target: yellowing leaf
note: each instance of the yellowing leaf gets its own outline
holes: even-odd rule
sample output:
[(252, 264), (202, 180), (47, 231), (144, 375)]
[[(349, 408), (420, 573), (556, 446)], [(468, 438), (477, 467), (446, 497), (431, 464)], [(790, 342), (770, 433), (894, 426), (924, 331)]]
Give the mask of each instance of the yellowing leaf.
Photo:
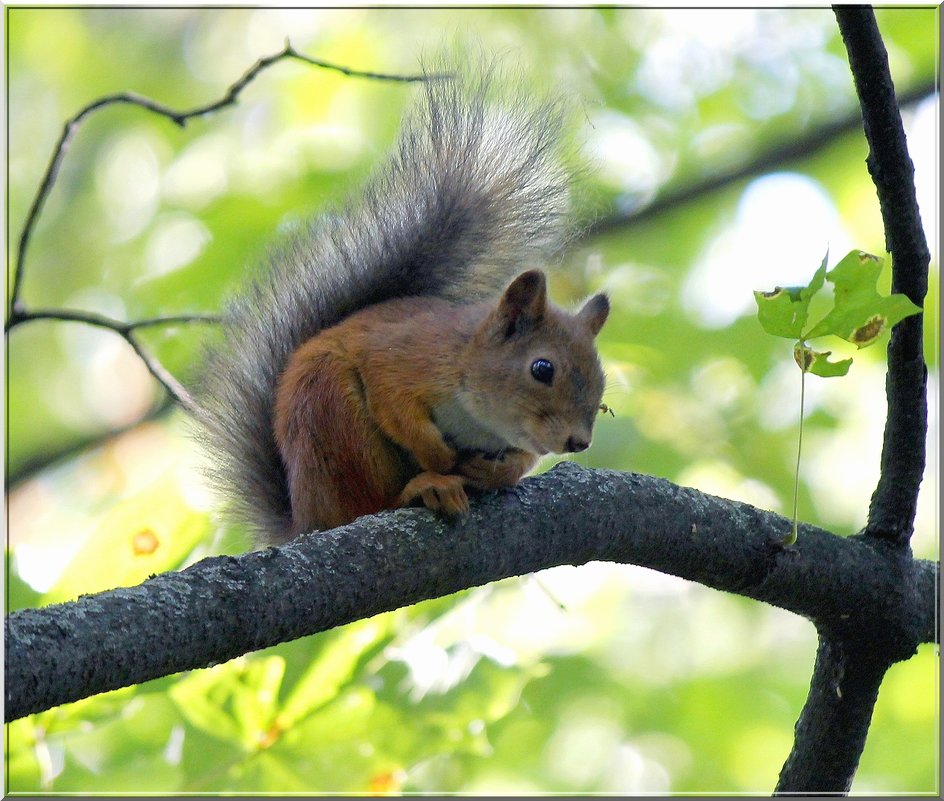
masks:
[(834, 308), (802, 338), (806, 339), (824, 335), (836, 335), (862, 348), (876, 341), (886, 328), (893, 326), (906, 317), (923, 311), (902, 294), (895, 294), (885, 297), (878, 293), (876, 286), (882, 267), (882, 259), (860, 251), (852, 251), (825, 276), (835, 285)]
[(41, 599), (42, 605), (73, 600), (80, 595), (140, 583), (151, 575), (178, 568), (205, 535), (209, 524), (205, 515), (195, 513), (182, 495), (179, 480), (173, 472), (167, 472), (136, 494), (109, 510), (54, 585)]
[(132, 540), (132, 550), (137, 555), (145, 555), (150, 554), (157, 550), (160, 543), (159, 539), (152, 528), (145, 528), (133, 535)]
[(405, 778), (405, 773), (401, 770), (393, 770), (391, 771), (383, 771), (372, 776), (368, 786), (368, 793), (372, 795), (388, 795), (399, 793)]

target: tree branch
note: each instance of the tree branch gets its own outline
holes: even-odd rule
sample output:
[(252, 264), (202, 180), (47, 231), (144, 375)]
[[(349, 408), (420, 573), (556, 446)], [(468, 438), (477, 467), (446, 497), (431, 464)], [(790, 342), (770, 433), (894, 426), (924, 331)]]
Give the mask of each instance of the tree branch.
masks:
[[(354, 77), (406, 82), (423, 80), (421, 75), (405, 76), (355, 70), (299, 54), (287, 41), (285, 48), (277, 54), (260, 59), (230, 87), (221, 99), (189, 111), (176, 111), (149, 99), (129, 92), (97, 99), (85, 107), (66, 123), (27, 218), (21, 236), (11, 298), (11, 310), (4, 329), (5, 334), (21, 323), (39, 319), (70, 320), (113, 329), (125, 338), (144, 362), (147, 368), (177, 403), (186, 406), (188, 394), (153, 355), (147, 353), (133, 336), (130, 340), (126, 333), (138, 327), (175, 322), (212, 322), (219, 318), (208, 315), (184, 315), (125, 323), (112, 320), (105, 322), (93, 313), (64, 309), (26, 310), (20, 299), (26, 252), (35, 223), (47, 196), (51, 190), (71, 141), (83, 119), (94, 111), (116, 103), (136, 105), (169, 119), (182, 127), (192, 118), (206, 115), (236, 103), (240, 93), (262, 70), (283, 59), (291, 58)], [(587, 238), (641, 222), (674, 207), (723, 188), (729, 184), (811, 153), (828, 144), (834, 137), (858, 127), (860, 118), (857, 114), (824, 125), (804, 136), (775, 147), (734, 171), (715, 175), (706, 180), (669, 192), (644, 208), (602, 218), (582, 231), (582, 237)], [(914, 87), (902, 97), (902, 104), (918, 101), (931, 94), (937, 86), (932, 82)], [(23, 479), (24, 474), (43, 467), (76, 450), (73, 445), (66, 452), (53, 455), (10, 478), (12, 483)]]
[[(858, 633), (840, 632), (818, 623), (819, 647), (808, 697), (797, 723), (793, 748), (785, 764), (777, 786), (777, 793), (847, 793), (851, 785), (865, 744), (878, 691), (887, 668), (903, 657), (876, 645), (867, 627)], [(866, 6), (833, 6), (848, 54), (870, 151), (867, 163), (877, 190), (886, 234), (886, 248), (893, 256), (892, 292), (904, 292), (916, 305), (922, 305), (927, 289), (927, 271), (930, 258), (919, 216), (913, 178), (914, 170), (907, 148), (885, 49), (871, 8)], [(883, 443), (880, 479), (871, 501), (868, 524), (858, 539), (907, 558), (920, 485), (924, 470), (927, 423), (926, 370), (922, 353), (923, 313), (905, 319), (893, 328), (889, 344), (886, 388), (888, 411)], [(912, 589), (903, 578), (902, 591)]]
[(184, 127), (190, 119), (201, 117), (235, 104), (244, 88), (263, 70), (283, 59), (293, 59), (326, 69), (337, 71), (348, 76), (400, 82), (418, 82), (434, 76), (413, 75), (404, 76), (356, 70), (317, 59), (298, 53), (287, 40), (283, 50), (273, 55), (261, 58), (230, 86), (222, 98), (205, 105), (186, 111), (176, 111), (158, 102), (131, 92), (120, 93), (96, 99), (87, 105), (66, 122), (29, 211), (19, 240), (17, 259), (10, 296), (10, 317), (17, 311), (25, 311), (20, 300), (27, 251), (33, 229), (47, 197), (55, 183), (63, 160), (80, 125), (93, 112), (114, 104), (130, 104), (167, 118), (180, 127)]
[[(861, 129), (862, 114), (857, 110), (845, 117), (824, 123), (816, 128), (774, 145), (756, 157), (732, 169), (716, 172), (704, 179), (680, 187), (664, 189), (653, 201), (643, 207), (602, 217), (588, 225), (582, 232), (582, 237), (587, 238), (625, 229), (642, 223), (680, 206), (719, 191), (733, 184), (815, 154), (839, 137)], [(902, 106), (919, 102), (935, 94), (937, 87), (936, 79), (931, 79), (908, 89), (900, 98)]]
[[(927, 290), (929, 254), (916, 199), (913, 164), (909, 156), (886, 53), (872, 9), (867, 6), (835, 6), (834, 10), (846, 48), (862, 111), (863, 124), (870, 151), (867, 164), (877, 190), (886, 237), (886, 248), (892, 255), (892, 291), (906, 294), (913, 303), (922, 307)], [(923, 313), (905, 319), (892, 329), (888, 350), (888, 370), (886, 384), (888, 413), (884, 435), (880, 479), (871, 501), (866, 535), (888, 541), (900, 547), (907, 547), (912, 534), (919, 487), (924, 473), (927, 426), (926, 370), (922, 344)]]
[(25, 311), (14, 309), (6, 325), (6, 332), (23, 323), (39, 320), (55, 320), (69, 322), (77, 322), (114, 331), (119, 335), (131, 346), (153, 376), (165, 389), (174, 400), (188, 410), (195, 411), (196, 407), (190, 393), (171, 374), (158, 359), (148, 352), (141, 344), (135, 333), (138, 329), (160, 325), (197, 322), (212, 323), (219, 322), (220, 317), (213, 315), (176, 315), (148, 318), (128, 323), (96, 313), (69, 309), (60, 309)]
[(18, 465), (12, 467), (8, 465), (6, 480), (7, 495), (11, 497), (19, 485), (52, 465), (81, 455), (85, 452), (100, 447), (105, 443), (115, 439), (145, 423), (156, 421), (167, 421), (179, 406), (166, 396), (139, 418), (128, 423), (105, 429), (96, 434), (83, 438), (79, 437), (67, 444), (45, 452), (35, 453)]
[(841, 641), (820, 635), (810, 694), (797, 723), (794, 747), (781, 772), (775, 795), (794, 794), (825, 795), (847, 793), (853, 780), (869, 729), (873, 710), (884, 675), (891, 663), (867, 647), (851, 649)]
[(213, 113), (236, 103), (241, 92), (262, 70), (283, 59), (293, 59), (350, 76), (401, 82), (414, 82), (443, 76), (403, 76), (356, 70), (310, 57), (297, 52), (287, 40), (285, 46), (279, 53), (260, 59), (235, 82), (231, 85), (221, 99), (187, 111), (176, 111), (151, 99), (128, 92), (103, 97), (91, 102), (66, 122), (30, 208), (20, 237), (10, 297), (10, 308), (4, 330), (5, 334), (18, 325), (32, 320), (51, 319), (79, 322), (109, 329), (119, 334), (131, 346), (153, 376), (177, 403), (191, 411), (196, 409), (192, 397), (155, 356), (145, 349), (135, 334), (135, 329), (158, 324), (216, 320), (208, 316), (180, 315), (124, 323), (93, 313), (66, 309), (31, 311), (23, 304), (21, 296), (26, 264), (26, 256), (32, 233), (46, 200), (54, 185), (71, 142), (83, 121), (95, 111), (116, 104), (130, 104), (167, 118), (182, 128), (189, 120)]
[(643, 475), (587, 470), (566, 462), (544, 475), (524, 481), (516, 489), (484, 496), (464, 523), (446, 523), (424, 510), (402, 510), (364, 518), (342, 528), (296, 539), (284, 546), (234, 557), (210, 557), (180, 572), (158, 575), (140, 585), (83, 597), (75, 602), (9, 614), (6, 623), (6, 711), (9, 720), (96, 693), (227, 660), (241, 654), (465, 588), (558, 565), (601, 560), (638, 564), (779, 606), (811, 619), (819, 627), (851, 638), (867, 631), (872, 644), (897, 660), (911, 655), (919, 643), (934, 639), (936, 566), (862, 539), (843, 539), (811, 526), (801, 526), (797, 551), (784, 551), (773, 544), (791, 524), (781, 516)]

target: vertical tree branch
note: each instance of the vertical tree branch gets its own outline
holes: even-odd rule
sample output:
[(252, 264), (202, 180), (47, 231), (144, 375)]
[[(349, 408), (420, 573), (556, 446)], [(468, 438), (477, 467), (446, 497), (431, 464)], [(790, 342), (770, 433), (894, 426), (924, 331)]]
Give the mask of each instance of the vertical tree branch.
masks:
[(864, 648), (851, 650), (842, 642), (821, 634), (818, 647), (809, 696), (796, 726), (794, 746), (781, 772), (775, 794), (798, 794), (809, 795), (844, 794), (849, 791), (865, 742), (879, 688), (889, 663)]
[[(885, 230), (886, 248), (892, 255), (892, 291), (903, 293), (920, 307), (926, 294), (930, 256), (921, 222), (914, 184), (914, 167), (908, 153), (903, 126), (888, 65), (888, 58), (871, 6), (835, 6), (834, 10), (846, 48), (862, 112), (864, 128), (870, 151), (867, 162), (878, 196)], [(893, 328), (889, 345), (886, 389), (888, 412), (883, 443), (880, 479), (871, 501), (866, 534), (906, 548), (913, 532), (918, 492), (924, 471), (927, 424), (926, 372), (922, 344), (923, 313), (905, 319)]]
[[(879, 689), (888, 666), (911, 655), (910, 649), (899, 650), (882, 639), (877, 622), (874, 640), (863, 641), (819, 629), (819, 645), (809, 694), (796, 726), (794, 746), (781, 772), (776, 794), (844, 794), (849, 792), (866, 739)], [(892, 254), (892, 292), (902, 292), (920, 307), (926, 295), (929, 254), (918, 210), (914, 182), (914, 166), (909, 156), (886, 53), (871, 6), (833, 6), (849, 59), (870, 150), (867, 163), (880, 203), (888, 251)], [(881, 461), (881, 475), (871, 501), (868, 523), (862, 537), (867, 542), (886, 542), (899, 547), (901, 560), (912, 560), (908, 546), (913, 529), (918, 493), (924, 470), (927, 423), (926, 372), (922, 346), (923, 313), (905, 319), (893, 328), (889, 344), (886, 389), (888, 408)]]

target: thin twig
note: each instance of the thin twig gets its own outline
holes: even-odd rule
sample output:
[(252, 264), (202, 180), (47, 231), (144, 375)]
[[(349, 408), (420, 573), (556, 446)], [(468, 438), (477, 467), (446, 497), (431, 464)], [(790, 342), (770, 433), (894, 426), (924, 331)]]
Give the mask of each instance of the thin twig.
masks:
[(262, 70), (283, 59), (291, 58), (319, 67), (336, 71), (348, 76), (400, 82), (415, 82), (444, 76), (409, 75), (405, 76), (357, 70), (310, 57), (296, 51), (288, 40), (280, 52), (260, 59), (235, 82), (231, 85), (220, 100), (186, 111), (177, 111), (146, 97), (130, 92), (109, 95), (91, 102), (66, 122), (26, 218), (19, 241), (10, 299), (10, 309), (4, 329), (5, 334), (22, 323), (38, 320), (57, 320), (83, 323), (112, 330), (124, 338), (143, 362), (152, 375), (178, 403), (191, 411), (197, 410), (192, 397), (155, 356), (147, 351), (135, 334), (136, 330), (157, 325), (197, 322), (218, 322), (220, 317), (205, 315), (175, 315), (125, 322), (92, 312), (67, 309), (28, 310), (22, 301), (21, 296), (27, 253), (32, 233), (46, 200), (56, 181), (63, 161), (72, 141), (82, 122), (95, 111), (116, 104), (133, 105), (167, 118), (180, 127), (185, 127), (188, 120), (211, 114), (236, 103), (241, 92)]
[(806, 362), (806, 347), (804, 341), (802, 354), (801, 377), (797, 454), (794, 481), (794, 494), (792, 515), (793, 519), (792, 528), (790, 534), (783, 543), (788, 546), (795, 544), (798, 538), (798, 506), (799, 486), (804, 420), (805, 398), (805, 375), (807, 371)]
[(220, 100), (186, 111), (177, 111), (155, 101), (131, 92), (127, 92), (106, 96), (91, 102), (66, 122), (64, 128), (29, 211), (19, 241), (17, 259), (10, 296), (11, 317), (17, 311), (23, 311), (20, 301), (26, 254), (32, 233), (40, 212), (55, 182), (64, 157), (79, 126), (88, 115), (102, 108), (117, 104), (128, 104), (137, 106), (169, 119), (180, 127), (185, 127), (188, 120), (204, 116), (234, 104), (245, 87), (263, 70), (280, 60), (291, 58), (353, 77), (402, 82), (418, 82), (430, 77), (437, 78), (442, 76), (408, 75), (404, 76), (357, 70), (309, 57), (296, 51), (288, 41), (280, 52), (260, 59), (231, 86)]
[(144, 349), (137, 337), (130, 329), (122, 335), (138, 356), (144, 363), (151, 374), (181, 406), (189, 412), (194, 413), (198, 412), (198, 407), (190, 394), (170, 373), (157, 358)]
[(110, 329), (122, 334), (141, 328), (163, 325), (171, 325), (193, 323), (219, 323), (222, 318), (218, 315), (206, 315), (202, 314), (161, 316), (129, 322), (121, 321), (98, 313), (64, 308), (62, 309), (40, 309), (16, 313), (8, 321), (5, 327), (5, 333), (15, 327), (24, 323), (39, 320), (56, 320), (82, 323)]
[(31, 477), (47, 469), (50, 465), (64, 463), (89, 451), (101, 447), (104, 442), (114, 440), (144, 424), (156, 421), (165, 421), (178, 406), (168, 394), (141, 416), (131, 421), (110, 427), (105, 427), (96, 434), (74, 438), (60, 448), (29, 454), (8, 468), (7, 477), (7, 491), (10, 496), (22, 482), (29, 481)]
[(135, 333), (138, 329), (160, 325), (171, 325), (196, 322), (209, 323), (219, 323), (220, 317), (213, 315), (174, 315), (149, 318), (131, 322), (125, 322), (98, 313), (68, 309), (45, 309), (32, 311), (14, 312), (8, 321), (6, 327), (7, 332), (18, 325), (35, 320), (54, 320), (80, 323), (110, 330), (121, 336), (133, 349), (155, 379), (160, 383), (176, 402), (191, 412), (197, 409), (189, 392), (171, 374), (154, 355), (146, 351)]

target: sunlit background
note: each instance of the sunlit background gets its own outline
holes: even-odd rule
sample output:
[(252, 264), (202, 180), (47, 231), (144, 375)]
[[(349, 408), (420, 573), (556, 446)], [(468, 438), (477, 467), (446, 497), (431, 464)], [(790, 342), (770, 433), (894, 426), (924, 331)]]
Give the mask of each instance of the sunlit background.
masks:
[[(118, 9), (12, 9), (8, 10), (10, 265), (24, 220), (65, 120), (98, 96), (131, 90), (180, 111), (215, 101), (257, 58), (280, 51), (287, 37), (303, 53), (361, 69), (412, 74), (422, 55), (459, 34), (532, 69), (536, 88), (555, 86), (575, 102), (575, 141), (594, 168), (575, 201), (578, 220), (598, 223), (757, 162), (750, 175), (580, 242), (552, 277), (552, 293), (565, 305), (603, 288), (614, 309), (599, 342), (610, 379), (605, 400), (616, 416), (602, 416), (582, 465), (643, 472), (787, 514), (791, 510), (800, 382), (789, 342), (764, 335), (756, 320), (752, 290), (807, 282), (828, 249), (832, 266), (852, 247), (887, 256), (849, 68), (829, 9), (208, 10)], [(812, 624), (789, 613), (638, 567), (594, 564), (499, 582), (190, 673), (99, 696), (15, 722), (8, 727), (8, 791), (103, 792), (771, 792), (788, 750), (809, 681), (816, 642)], [(388, 148), (413, 87), (347, 77), (293, 61), (262, 72), (233, 107), (179, 127), (137, 108), (114, 107), (91, 116), (77, 135), (40, 219), (28, 255), (24, 300), (33, 307), (70, 307), (130, 320), (165, 314), (215, 313), (277, 236), (355, 188)], [(125, 342), (110, 332), (69, 323), (33, 321), (8, 335), (8, 608), (47, 605), (251, 546), (244, 531), (221, 526), (184, 421)], [(878, 472), (884, 414), (885, 338), (862, 352), (833, 340), (824, 347), (856, 359), (847, 378), (808, 380), (799, 517), (846, 536), (863, 527)], [(930, 401), (929, 454), (912, 548), (919, 557), (938, 559), (938, 189), (937, 8), (877, 11), (898, 93), (914, 99), (902, 110), (933, 264), (925, 318)], [(885, 678), (854, 793), (938, 792), (938, 652), (929, 645)], [(151, 328), (142, 338), (185, 384), (197, 375), (200, 344), (215, 335), (212, 324)], [(771, 164), (766, 155), (792, 142), (798, 151)]]

